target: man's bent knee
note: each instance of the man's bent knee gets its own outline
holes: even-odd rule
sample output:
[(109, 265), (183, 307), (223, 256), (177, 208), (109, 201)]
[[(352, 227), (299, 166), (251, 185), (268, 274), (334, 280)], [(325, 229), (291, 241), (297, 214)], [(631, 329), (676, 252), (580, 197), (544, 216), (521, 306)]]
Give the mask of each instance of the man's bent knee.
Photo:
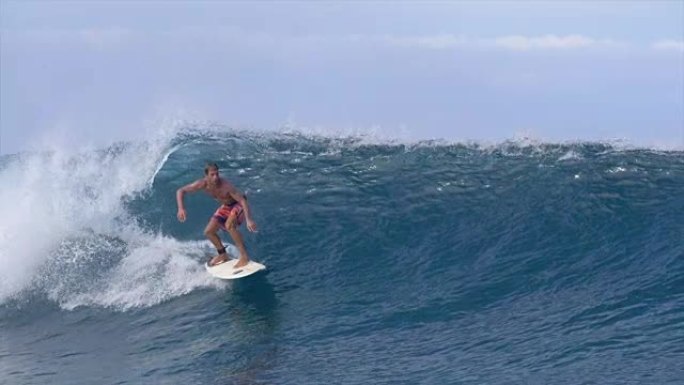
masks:
[(216, 225), (210, 224), (205, 228), (204, 232), (205, 236), (209, 236), (214, 235), (218, 232), (218, 228)]

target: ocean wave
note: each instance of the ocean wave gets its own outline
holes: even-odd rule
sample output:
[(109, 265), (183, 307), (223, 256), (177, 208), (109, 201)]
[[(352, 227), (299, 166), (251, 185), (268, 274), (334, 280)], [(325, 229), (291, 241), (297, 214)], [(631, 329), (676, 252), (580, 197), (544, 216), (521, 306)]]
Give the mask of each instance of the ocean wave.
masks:
[[(518, 297), (567, 294), (581, 286), (595, 294), (604, 290), (625, 291), (625, 282), (644, 288), (683, 273), (675, 257), (682, 254), (681, 239), (684, 185), (684, 153), (589, 142), (565, 143), (542, 143), (525, 139), (492, 144), (433, 141), (404, 142), (367, 137), (295, 132), (257, 132), (196, 124), (137, 143), (119, 143), (103, 149), (83, 151), (62, 149), (2, 158), (0, 202), (3, 218), (0, 231), (0, 305), (38, 293), (66, 310), (88, 305), (122, 310), (153, 306), (202, 288), (222, 289), (226, 287), (208, 278), (200, 265), (212, 250), (201, 232), (216, 204), (204, 196), (187, 196), (189, 220), (181, 225), (175, 220), (175, 189), (201, 177), (205, 162), (217, 162), (223, 174), (248, 194), (262, 232), (248, 236), (248, 245), (258, 260), (280, 261), (285, 276), (307, 275), (308, 285), (364, 285), (364, 278), (385, 289), (406, 281), (404, 294), (411, 298), (411, 290), (436, 284), (443, 293), (489, 293), (481, 307)], [(656, 267), (663, 264), (674, 267), (666, 273)], [(668, 291), (664, 287), (659, 300), (667, 302)], [(640, 282), (639, 272), (651, 272)]]

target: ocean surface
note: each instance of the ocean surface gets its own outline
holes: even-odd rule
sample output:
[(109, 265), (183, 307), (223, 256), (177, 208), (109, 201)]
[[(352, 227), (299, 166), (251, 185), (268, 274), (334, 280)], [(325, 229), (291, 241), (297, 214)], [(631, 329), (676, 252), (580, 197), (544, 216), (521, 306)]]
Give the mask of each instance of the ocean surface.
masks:
[[(55, 149), (0, 157), (0, 384), (684, 384), (684, 152), (620, 146), (607, 143), (543, 143), (520, 141), (486, 144), (433, 141), (409, 143), (363, 138), (189, 128), (135, 142), (123, 142), (97, 148)], [(247, 193), (259, 233), (243, 233), (252, 258), (267, 265), (268, 271), (232, 283), (213, 279), (202, 266), (213, 251), (202, 230), (218, 204), (202, 192), (185, 196), (189, 220), (180, 224), (176, 218), (175, 189), (200, 178), (206, 161), (217, 162), (223, 175)]]

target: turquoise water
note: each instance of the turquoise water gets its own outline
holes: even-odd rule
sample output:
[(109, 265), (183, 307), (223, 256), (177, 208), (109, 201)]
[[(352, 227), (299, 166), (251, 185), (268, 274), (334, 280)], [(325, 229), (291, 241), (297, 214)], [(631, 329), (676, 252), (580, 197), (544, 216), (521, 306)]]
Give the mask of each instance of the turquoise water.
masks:
[[(0, 170), (2, 219), (0, 229), (0, 383), (9, 384), (510, 384), (653, 384), (684, 383), (684, 152), (618, 148), (602, 143), (555, 144), (506, 142), (491, 146), (434, 142), (407, 144), (350, 138), (333, 138), (231, 131), (186, 131), (140, 143), (120, 143), (101, 149), (23, 154), (2, 159)], [(176, 220), (175, 189), (200, 177), (206, 161), (216, 161), (223, 175), (246, 192), (260, 231), (254, 235), (242, 230), (252, 257), (268, 266), (267, 272), (235, 282), (216, 281), (207, 275), (201, 265), (213, 251), (201, 233), (217, 204), (202, 193), (186, 196), (188, 219), (183, 225)]]

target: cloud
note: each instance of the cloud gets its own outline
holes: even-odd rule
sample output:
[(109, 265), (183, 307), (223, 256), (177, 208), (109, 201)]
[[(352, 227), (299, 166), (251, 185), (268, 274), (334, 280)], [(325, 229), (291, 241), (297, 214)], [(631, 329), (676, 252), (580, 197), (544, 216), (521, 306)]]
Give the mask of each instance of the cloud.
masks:
[(385, 35), (375, 39), (390, 45), (408, 47), (419, 47), (433, 49), (448, 49), (463, 46), (473, 45), (474, 41), (462, 36), (458, 36), (446, 34), (440, 34), (442, 35), (425, 36), (401, 37)]
[[(30, 42), (58, 44), (65, 42), (77, 42), (99, 49), (124, 46), (128, 44), (144, 41), (166, 41), (175, 43), (190, 42), (194, 44), (199, 42), (212, 43), (218, 46), (235, 45), (245, 45), (252, 48), (259, 47), (270, 49), (274, 47), (310, 47), (341, 44), (373, 44), (393, 47), (438, 50), (463, 49), (495, 49), (515, 51), (556, 50), (577, 50), (591, 48), (614, 48), (631, 46), (631, 44), (610, 39), (598, 39), (579, 34), (563, 35), (548, 34), (538, 36), (508, 35), (488, 38), (449, 34), (419, 35), (409, 35), (405, 36), (388, 34), (378, 35), (273, 35), (262, 32), (249, 31), (236, 27), (186, 27), (169, 30), (133, 30), (114, 27), (99, 29), (54, 30), (34, 30), (22, 31), (23, 39)], [(660, 50), (684, 50), (684, 42), (675, 40), (662, 40), (652, 44), (652, 48)]]
[(116, 46), (121, 46), (140, 38), (140, 35), (134, 31), (118, 27), (113, 27), (109, 28), (69, 29), (40, 29), (18, 30), (2, 30), (6, 42), (12, 41), (43, 45), (57, 45), (73, 43), (83, 44), (100, 50)]
[(492, 38), (474, 38), (458, 35), (440, 34), (442, 35), (397, 37), (386, 35), (376, 39), (390, 45), (408, 47), (417, 47), (431, 49), (476, 48), (496, 48), (517, 51), (540, 50), (562, 50), (579, 49), (593, 47), (612, 47), (625, 46), (626, 44), (609, 39), (596, 39), (580, 35), (559, 36), (555, 35), (533, 36), (511, 35)]
[(680, 40), (673, 40), (662, 40), (652, 43), (651, 47), (656, 50), (663, 51), (673, 51), (684, 52), (684, 41)]
[(507, 36), (494, 39), (494, 44), (498, 47), (512, 50), (521, 51), (536, 49), (575, 49), (601, 45), (606, 46), (617, 44), (611, 40), (598, 40), (580, 35), (572, 35), (564, 36), (548, 35), (537, 37), (529, 37), (516, 35), (514, 36)]

